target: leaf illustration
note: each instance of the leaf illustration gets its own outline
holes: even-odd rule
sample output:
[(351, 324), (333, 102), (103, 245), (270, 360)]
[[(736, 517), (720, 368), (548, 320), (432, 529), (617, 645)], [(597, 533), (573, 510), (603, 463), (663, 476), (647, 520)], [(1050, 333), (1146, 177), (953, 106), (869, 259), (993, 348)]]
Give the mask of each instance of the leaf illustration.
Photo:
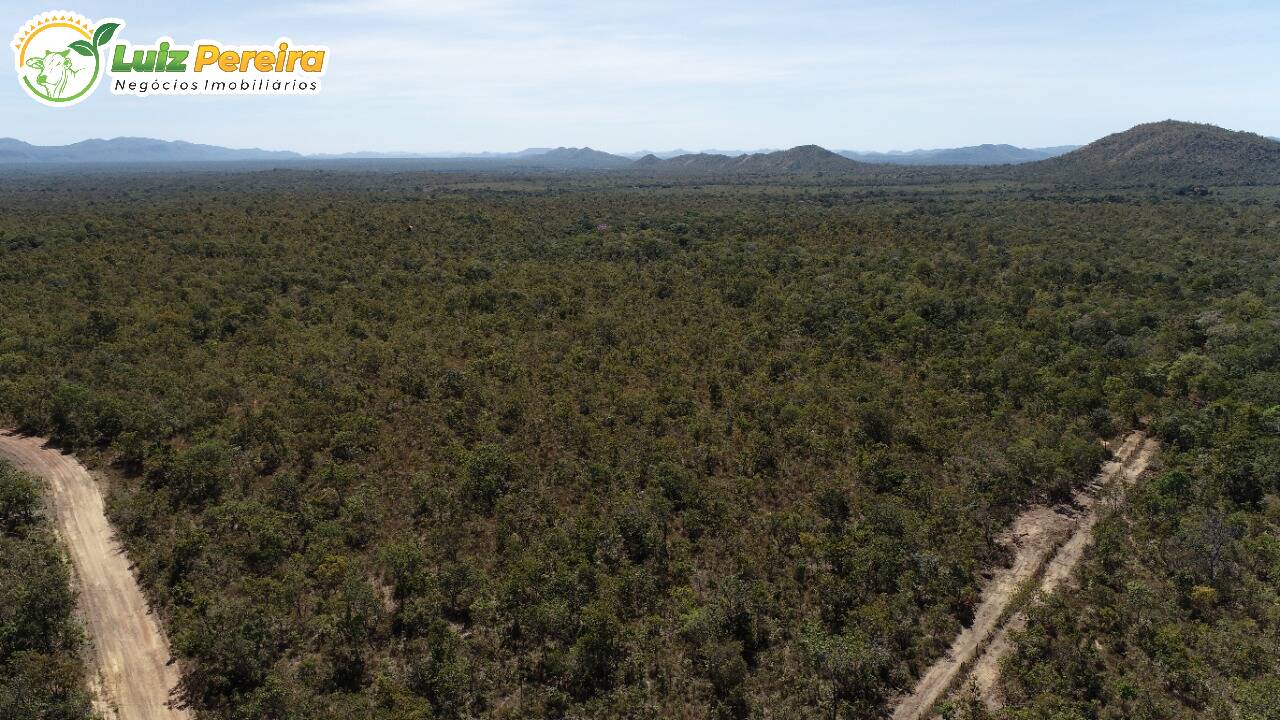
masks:
[(98, 46), (102, 46), (109, 42), (111, 38), (119, 26), (119, 23), (103, 23), (96, 28), (93, 38), (94, 45)]
[(68, 46), (82, 56), (90, 56), (94, 54), (94, 47), (84, 40), (77, 40), (73, 42)]

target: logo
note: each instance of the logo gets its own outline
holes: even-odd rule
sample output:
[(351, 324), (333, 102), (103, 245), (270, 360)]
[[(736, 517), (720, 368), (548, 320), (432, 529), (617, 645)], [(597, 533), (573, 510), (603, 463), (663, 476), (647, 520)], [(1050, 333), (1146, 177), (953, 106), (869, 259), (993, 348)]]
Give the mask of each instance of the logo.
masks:
[(113, 94), (141, 96), (156, 95), (287, 95), (319, 93), (327, 65), (328, 47), (317, 45), (295, 45), (289, 38), (280, 38), (274, 45), (228, 45), (204, 38), (188, 45), (165, 36), (148, 43), (134, 44), (115, 36), (125, 23), (115, 17), (94, 22), (72, 11), (50, 11), (32, 18), (14, 35), (13, 46), (19, 83), (26, 93), (45, 105), (56, 107), (72, 106), (89, 96), (106, 77)]
[(76, 104), (90, 95), (104, 75), (104, 59), (102, 50), (124, 22), (114, 19), (104, 20), (95, 24), (80, 14), (64, 11), (45, 12), (33, 18), (15, 34), (13, 45), (20, 86), (37, 101), (50, 106), (67, 106)]

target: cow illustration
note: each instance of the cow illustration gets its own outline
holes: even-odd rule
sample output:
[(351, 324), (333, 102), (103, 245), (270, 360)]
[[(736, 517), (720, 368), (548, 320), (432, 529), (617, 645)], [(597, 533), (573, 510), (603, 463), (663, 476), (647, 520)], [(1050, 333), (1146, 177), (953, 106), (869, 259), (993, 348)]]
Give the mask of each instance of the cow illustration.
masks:
[(35, 83), (44, 87), (48, 98), (63, 98), (69, 82), (80, 70), (74, 69), (69, 58), (70, 48), (60, 51), (46, 51), (43, 57), (34, 57), (27, 59), (25, 64), (40, 71)]

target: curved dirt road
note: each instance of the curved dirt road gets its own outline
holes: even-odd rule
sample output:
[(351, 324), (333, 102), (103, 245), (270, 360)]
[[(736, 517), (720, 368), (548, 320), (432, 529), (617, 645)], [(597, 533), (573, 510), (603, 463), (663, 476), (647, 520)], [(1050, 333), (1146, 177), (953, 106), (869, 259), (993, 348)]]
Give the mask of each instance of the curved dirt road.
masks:
[(0, 456), (24, 471), (47, 480), (57, 533), (72, 560), (79, 585), (79, 603), (93, 647), (93, 663), (98, 675), (91, 684), (98, 698), (98, 709), (109, 718), (121, 720), (189, 720), (190, 716), (185, 710), (169, 707), (170, 693), (178, 682), (177, 668), (169, 664), (168, 646), (155, 618), (149, 614), (145, 600), (129, 568), (128, 560), (113, 538), (113, 532), (105, 516), (102, 495), (90, 474), (71, 456), (45, 446), (44, 440), (0, 430)]
[(1092, 530), (1098, 519), (1099, 497), (1118, 478), (1121, 482), (1116, 487), (1121, 494), (1144, 470), (1158, 445), (1140, 432), (1134, 432), (1126, 437), (1115, 456), (1089, 485), (1074, 494), (1072, 505), (1030, 508), (1017, 518), (1005, 538), (1014, 548), (1014, 560), (1010, 567), (997, 570), (984, 590), (972, 624), (957, 635), (947, 653), (933, 664), (917, 684), (911, 695), (904, 697), (893, 711), (892, 720), (915, 720), (929, 716), (932, 707), (951, 690), (970, 664), (978, 657), (971, 674), (988, 705), (997, 704), (993, 694), (999, 671), (999, 659), (1011, 649), (1007, 639), (1008, 629), (1019, 627), (1023, 619), (1020, 613), (1002, 625), (1001, 621), (1019, 588), (1044, 570), (1036, 587), (1040, 592), (1050, 593), (1070, 575), (1092, 538)]

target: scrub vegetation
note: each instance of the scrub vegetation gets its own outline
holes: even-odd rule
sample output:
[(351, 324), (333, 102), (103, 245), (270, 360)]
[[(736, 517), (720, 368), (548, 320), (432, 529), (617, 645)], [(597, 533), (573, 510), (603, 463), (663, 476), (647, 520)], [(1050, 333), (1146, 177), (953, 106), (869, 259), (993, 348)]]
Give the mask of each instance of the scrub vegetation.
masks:
[(986, 569), (1006, 561), (994, 539), (1027, 503), (1063, 501), (1108, 458), (1102, 441), (1143, 425), (1162, 441), (1164, 467), (1142, 483), (1122, 513), (1103, 522), (1077, 591), (1034, 608), (1004, 676), (1009, 718), (1276, 717), (1280, 578), (1280, 202), (1272, 188), (1059, 188), (988, 179), (898, 187), (859, 177), (698, 178), (280, 170), (274, 171), (3, 176), (0, 188), (0, 422), (53, 439), (115, 475), (108, 509), (182, 666), (182, 697), (204, 718), (869, 718), (884, 712), (971, 619)]
[(86, 682), (83, 628), (74, 616), (75, 596), (71, 589), (69, 567), (42, 511), (42, 488), (38, 480), (19, 472), (0, 459), (0, 717), (17, 719), (64, 720), (88, 720), (93, 717)]

